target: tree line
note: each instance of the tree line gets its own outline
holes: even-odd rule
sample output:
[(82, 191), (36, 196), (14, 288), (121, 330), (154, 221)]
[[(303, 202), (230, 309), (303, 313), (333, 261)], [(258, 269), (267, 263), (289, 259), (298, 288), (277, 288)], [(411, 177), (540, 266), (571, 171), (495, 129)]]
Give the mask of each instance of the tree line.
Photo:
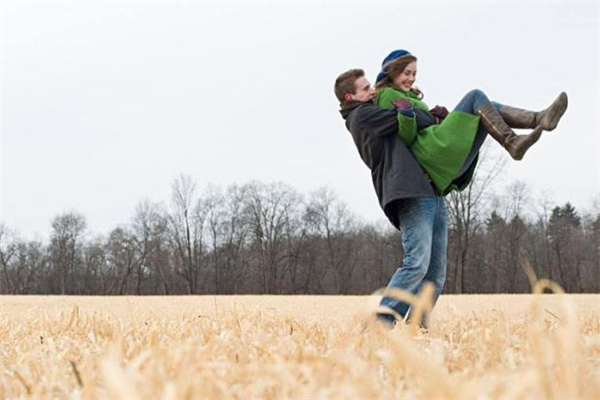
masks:
[[(401, 235), (386, 221), (364, 223), (327, 187), (304, 196), (287, 184), (254, 182), (226, 187), (210, 186), (201, 191), (191, 177), (181, 176), (172, 183), (172, 200), (167, 204), (141, 201), (129, 223), (115, 228), (105, 235), (93, 235), (87, 231), (86, 217), (75, 211), (60, 214), (53, 218), (48, 242), (22, 239), (4, 224), (0, 225), (0, 294), (140, 295), (219, 294), (368, 294), (385, 285), (402, 260)], [(600, 212), (579, 213), (571, 204), (555, 205), (542, 204), (533, 217), (524, 215), (523, 206), (527, 199), (527, 186), (516, 182), (500, 200), (486, 193), (492, 174), (488, 174), (464, 191), (447, 196), (449, 233), (446, 293), (523, 293), (531, 291), (522, 265), (530, 264), (537, 276), (554, 280), (570, 292), (600, 292)]]

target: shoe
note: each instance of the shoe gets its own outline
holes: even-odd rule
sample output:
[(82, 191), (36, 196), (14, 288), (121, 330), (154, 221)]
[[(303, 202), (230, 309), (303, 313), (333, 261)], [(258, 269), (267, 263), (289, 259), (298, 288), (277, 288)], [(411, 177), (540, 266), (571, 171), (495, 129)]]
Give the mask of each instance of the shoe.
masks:
[(392, 329), (396, 326), (397, 322), (396, 318), (391, 314), (382, 313), (378, 313), (377, 312), (376, 317), (378, 321), (384, 324), (387, 328)]

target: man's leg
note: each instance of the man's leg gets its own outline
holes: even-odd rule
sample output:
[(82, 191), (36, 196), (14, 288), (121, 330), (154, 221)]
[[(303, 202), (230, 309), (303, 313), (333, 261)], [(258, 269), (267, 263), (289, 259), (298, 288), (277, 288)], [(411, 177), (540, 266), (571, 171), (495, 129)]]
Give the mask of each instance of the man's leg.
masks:
[[(431, 282), (434, 286), (433, 302), (432, 307), (435, 305), (443, 289), (446, 278), (447, 266), (447, 243), (448, 239), (447, 218), (447, 213), (445, 201), (443, 197), (438, 197), (437, 210), (433, 227), (432, 246), (430, 263), (429, 268), (423, 281), (419, 286), (418, 290), (419, 292), (425, 282)], [(421, 326), (428, 327), (428, 316), (424, 314)]]
[[(437, 197), (423, 197), (401, 200), (397, 211), (398, 213), (404, 252), (403, 265), (395, 271), (387, 287), (408, 291), (413, 294), (417, 293), (418, 288), (426, 274), (430, 263), (436, 207)], [(403, 318), (407, 312), (410, 305), (391, 296), (387, 297), (384, 292), (380, 305), (391, 308)]]

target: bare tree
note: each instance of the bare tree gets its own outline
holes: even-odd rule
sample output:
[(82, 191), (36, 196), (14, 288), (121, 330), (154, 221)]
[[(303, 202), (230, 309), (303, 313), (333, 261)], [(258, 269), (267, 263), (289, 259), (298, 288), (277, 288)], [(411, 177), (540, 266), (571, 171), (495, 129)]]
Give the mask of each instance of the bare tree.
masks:
[(165, 282), (167, 274), (163, 265), (156, 260), (156, 254), (152, 254), (160, 248), (160, 242), (164, 241), (168, 227), (166, 219), (163, 216), (159, 205), (151, 203), (149, 200), (143, 200), (137, 204), (132, 222), (132, 238), (135, 248), (135, 260), (134, 264), (136, 277), (135, 292), (138, 295), (142, 294), (142, 285), (146, 274), (154, 273), (156, 275), (155, 280)]
[(51, 255), (51, 259), (55, 269), (59, 274), (61, 294), (74, 293), (77, 269), (78, 267), (77, 263), (80, 258), (78, 252), (80, 250), (79, 243), (86, 227), (85, 217), (79, 213), (73, 212), (68, 212), (55, 217), (52, 222), (52, 231), (50, 241)]
[(115, 294), (122, 295), (127, 293), (129, 284), (136, 267), (136, 247), (135, 240), (130, 230), (126, 227), (117, 227), (111, 231), (108, 238), (107, 249), (107, 261), (112, 272), (112, 281), (110, 287), (109, 292)]
[(577, 288), (581, 287), (581, 276), (580, 265), (582, 261), (581, 254), (581, 248), (583, 241), (583, 233), (581, 225), (581, 219), (574, 207), (570, 203), (566, 203), (563, 207), (555, 207), (550, 218), (548, 226), (550, 241), (554, 254), (556, 258), (560, 281), (569, 291), (573, 291)]
[[(116, 227), (106, 237), (86, 235), (84, 216), (74, 213), (61, 214), (53, 220), (49, 246), (40, 241), (23, 241), (0, 222), (0, 293), (131, 294), (248, 293), (365, 294), (384, 286), (402, 259), (399, 233), (385, 220), (367, 224), (361, 223), (329, 189), (322, 188), (312, 193), (307, 200), (286, 184), (253, 182), (242, 186), (232, 185), (224, 191), (214, 185), (199, 193), (190, 177), (180, 177), (173, 184), (173, 199), (170, 209), (147, 201), (139, 202), (129, 224)], [(487, 292), (524, 292), (530, 290), (520, 268), (522, 258), (527, 257), (538, 276), (554, 279), (571, 292), (600, 290), (600, 198), (592, 211), (577, 211), (569, 204), (557, 207), (546, 196), (529, 219), (526, 212), (531, 201), (527, 185), (517, 182), (506, 186), (502, 196), (490, 197), (490, 184), (498, 170), (487, 163), (467, 191), (448, 197), (450, 221), (448, 291), (476, 293)]]
[[(542, 244), (542, 253), (541, 264), (537, 270), (538, 276), (547, 278), (551, 280), (554, 280), (553, 270), (551, 260), (551, 250), (550, 237), (548, 227), (551, 210), (551, 203), (549, 199), (550, 197), (548, 194), (544, 193), (538, 202), (536, 227), (538, 231), (538, 238), (541, 238)], [(539, 264), (533, 264), (534, 268)]]
[(196, 185), (189, 176), (180, 176), (172, 185), (172, 211), (169, 216), (171, 228), (171, 241), (175, 251), (176, 271), (186, 280), (189, 294), (195, 294), (199, 292), (200, 284), (200, 277), (205, 249), (203, 239), (208, 210), (204, 201), (196, 195)]
[(2, 281), (2, 286), (0, 289), (0, 293), (4, 293), (15, 294), (15, 284), (11, 281), (10, 266), (17, 251), (17, 244), (13, 233), (4, 223), (0, 223), (0, 262), (2, 266), (3, 277)]
[(36, 279), (39, 283), (39, 274), (46, 265), (47, 258), (43, 244), (38, 241), (25, 241), (17, 237), (16, 233), (8, 228), (2, 223), (0, 223), (0, 264), (2, 269), (2, 273), (0, 281), (0, 293), (17, 294), (26, 294), (33, 293), (36, 289)]
[(244, 256), (244, 252), (248, 243), (250, 227), (245, 211), (245, 202), (247, 199), (247, 187), (234, 185), (228, 188), (225, 200), (225, 222), (223, 225), (223, 233), (224, 237), (223, 241), (222, 280), (224, 283), (224, 289), (226, 293), (233, 293), (244, 274), (247, 269), (248, 263)]
[(248, 261), (244, 259), (243, 254), (248, 237), (249, 225), (247, 218), (244, 212), (247, 191), (247, 187), (240, 187), (232, 184), (225, 193), (217, 186), (209, 186), (206, 190), (206, 197), (205, 201), (207, 213), (207, 241), (210, 245), (210, 261), (212, 265), (214, 277), (214, 290), (216, 294), (227, 293), (234, 293), (235, 287), (241, 280), (246, 268)]
[(526, 183), (521, 181), (516, 181), (507, 186), (504, 192), (501, 202), (504, 206), (504, 220), (508, 222), (505, 231), (506, 237), (501, 241), (504, 243), (506, 250), (503, 255), (507, 258), (504, 261), (505, 272), (508, 282), (508, 292), (519, 292), (518, 283), (518, 277), (521, 276), (524, 249), (526, 248), (527, 227), (523, 218), (525, 211), (531, 203), (530, 189)]
[(280, 293), (280, 265), (289, 255), (284, 250), (283, 244), (286, 230), (293, 229), (292, 225), (298, 221), (293, 221), (296, 208), (301, 200), (299, 194), (289, 186), (281, 183), (263, 184), (258, 182), (254, 182), (247, 185), (246, 189), (248, 196), (245, 210), (251, 230), (252, 238), (258, 253), (259, 267), (261, 278), (262, 293)]
[(482, 151), (480, 155), (480, 163), (469, 185), (465, 190), (460, 192), (454, 191), (449, 195), (447, 201), (449, 217), (450, 242), (454, 245), (454, 258), (452, 263), (454, 267), (451, 271), (454, 282), (453, 292), (458, 294), (463, 293), (465, 286), (465, 269), (468, 262), (471, 238), (481, 226), (482, 221), (481, 214), (485, 209), (489, 199), (486, 195), (492, 183), (501, 171), (505, 162), (504, 157), (490, 158), (488, 151)]
[(224, 284), (222, 262), (222, 249), (224, 238), (224, 233), (226, 222), (226, 211), (224, 205), (225, 200), (220, 188), (212, 185), (207, 188), (206, 193), (205, 205), (207, 214), (207, 225), (208, 229), (207, 236), (207, 241), (210, 245), (211, 262), (214, 275), (214, 290), (216, 294), (220, 294)]
[(518, 216), (523, 216), (524, 212), (528, 209), (531, 202), (530, 188), (524, 181), (516, 181), (506, 186), (506, 187), (503, 191), (501, 202), (503, 204), (504, 212), (503, 216), (506, 221)]
[(354, 239), (356, 228), (355, 218), (344, 203), (338, 200), (334, 193), (329, 188), (321, 188), (311, 194), (311, 198), (306, 210), (305, 218), (324, 241), (327, 262), (322, 270), (334, 272), (337, 285), (336, 291), (343, 294), (348, 294), (357, 262), (357, 248)]
[(84, 244), (83, 249), (84, 277), (83, 275), (82, 294), (109, 294), (103, 290), (102, 280), (106, 275), (103, 274), (107, 268), (107, 261), (106, 252), (107, 246), (106, 241), (103, 237), (99, 236)]

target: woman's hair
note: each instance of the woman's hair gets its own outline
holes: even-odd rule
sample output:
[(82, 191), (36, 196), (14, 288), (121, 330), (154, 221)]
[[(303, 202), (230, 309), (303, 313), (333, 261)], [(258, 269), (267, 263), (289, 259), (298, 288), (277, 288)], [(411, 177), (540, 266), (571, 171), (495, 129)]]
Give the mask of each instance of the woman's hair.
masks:
[[(393, 80), (404, 71), (405, 68), (411, 63), (418, 60), (415, 56), (409, 54), (400, 57), (396, 59), (389, 62), (383, 66), (383, 71), (386, 75), (385, 78), (378, 82), (375, 87), (376, 90), (379, 90), (385, 87), (390, 87), (395, 89), (400, 90), (394, 83)], [(415, 88), (411, 88), (410, 91), (414, 94), (420, 99), (424, 97), (423, 93), (419, 89)]]

